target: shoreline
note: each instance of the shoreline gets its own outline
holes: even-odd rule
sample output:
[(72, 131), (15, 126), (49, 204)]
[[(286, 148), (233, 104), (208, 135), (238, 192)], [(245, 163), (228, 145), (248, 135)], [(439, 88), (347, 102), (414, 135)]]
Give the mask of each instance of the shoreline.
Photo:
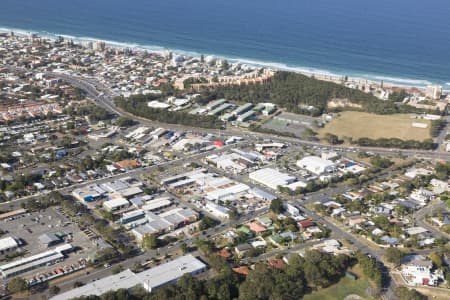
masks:
[(358, 85), (365, 84), (377, 87), (386, 87), (394, 89), (402, 89), (423, 91), (427, 86), (434, 85), (441, 85), (446, 93), (450, 90), (450, 82), (440, 83), (434, 83), (425, 79), (416, 79), (395, 77), (387, 75), (373, 74), (362, 75), (358, 74), (349, 75), (332, 72), (328, 70), (302, 66), (290, 66), (284, 63), (253, 60), (249, 58), (229, 57), (222, 55), (177, 49), (171, 49), (163, 46), (151, 45), (145, 45), (137, 43), (115, 41), (98, 38), (63, 34), (58, 34), (45, 31), (35, 31), (16, 28), (0, 27), (0, 33), (8, 33), (12, 32), (19, 36), (28, 36), (35, 34), (40, 37), (46, 38), (52, 40), (61, 37), (65, 39), (72, 40), (76, 43), (83, 44), (87, 42), (95, 42), (97, 41), (104, 42), (106, 46), (113, 48), (132, 49), (138, 51), (145, 51), (162, 55), (169, 53), (180, 55), (196, 57), (207, 56), (222, 60), (226, 60), (232, 63), (237, 63), (249, 66), (255, 68), (265, 68), (277, 71), (287, 71), (296, 73), (322, 80), (342, 84), (345, 78), (345, 83)]

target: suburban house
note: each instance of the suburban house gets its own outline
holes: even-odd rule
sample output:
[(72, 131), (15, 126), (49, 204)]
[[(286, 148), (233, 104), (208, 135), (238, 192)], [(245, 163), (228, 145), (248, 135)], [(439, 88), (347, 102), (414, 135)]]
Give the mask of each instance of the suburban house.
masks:
[(432, 286), (437, 285), (440, 277), (432, 272), (433, 266), (432, 261), (420, 255), (410, 255), (405, 257), (401, 269), (401, 274), (408, 284), (413, 285), (427, 285)]

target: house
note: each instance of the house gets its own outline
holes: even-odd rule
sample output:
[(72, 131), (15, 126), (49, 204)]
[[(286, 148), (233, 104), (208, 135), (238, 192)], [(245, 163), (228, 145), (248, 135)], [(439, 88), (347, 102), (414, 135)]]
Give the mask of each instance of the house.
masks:
[(232, 271), (238, 274), (246, 276), (249, 274), (250, 270), (247, 266), (242, 266), (238, 267), (232, 268)]
[(245, 226), (242, 226), (238, 228), (237, 231), (238, 233), (242, 233), (248, 236), (251, 235), (252, 235), (250, 230), (249, 227)]
[(411, 228), (406, 228), (404, 231), (410, 236), (412, 236), (426, 233), (428, 232), (425, 228), (421, 227), (409, 227)]
[(366, 221), (365, 218), (359, 215), (355, 215), (357, 216), (352, 216), (348, 218), (348, 222), (349, 226), (354, 226), (359, 225), (365, 222)]
[(301, 230), (305, 230), (310, 227), (314, 225), (314, 222), (311, 220), (307, 220), (309, 219), (297, 222), (298, 225)]
[(217, 255), (222, 257), (226, 259), (230, 258), (232, 254), (227, 250), (229, 249), (224, 248), (215, 253), (217, 254)]
[(261, 217), (257, 218), (257, 221), (263, 226), (267, 228), (271, 226), (273, 222), (269, 217)]
[(268, 265), (274, 268), (278, 269), (282, 269), (285, 263), (284, 263), (283, 259), (271, 259), (268, 261)]
[(380, 238), (383, 241), (388, 245), (395, 246), (399, 244), (399, 240), (397, 238), (388, 236), (389, 235), (384, 235), (384, 236)]
[(251, 222), (249, 225), (250, 230), (256, 233), (256, 234), (260, 234), (266, 231), (267, 230), (264, 226), (257, 222)]
[(121, 170), (127, 170), (136, 168), (140, 166), (140, 163), (136, 160), (123, 160), (115, 163), (114, 165)]
[(261, 237), (258, 238), (250, 241), (249, 240), (250, 245), (254, 248), (256, 249), (259, 248), (265, 248), (267, 246), (267, 242)]
[(251, 245), (247, 243), (237, 245), (234, 249), (235, 253), (240, 257), (244, 256), (250, 249), (252, 249)]
[(437, 285), (439, 280), (439, 276), (435, 275), (432, 271), (433, 265), (432, 261), (420, 255), (407, 255), (403, 260), (401, 268), (401, 273), (404, 279), (411, 285), (427, 285), (432, 286)]
[(384, 231), (378, 228), (374, 228), (376, 229), (372, 230), (372, 232), (371, 232), (373, 236), (379, 236), (384, 233)]
[(430, 184), (433, 188), (433, 192), (434, 192), (437, 194), (441, 194), (447, 191), (449, 191), (449, 186), (448, 182), (440, 180), (433, 178), (432, 180), (431, 178)]

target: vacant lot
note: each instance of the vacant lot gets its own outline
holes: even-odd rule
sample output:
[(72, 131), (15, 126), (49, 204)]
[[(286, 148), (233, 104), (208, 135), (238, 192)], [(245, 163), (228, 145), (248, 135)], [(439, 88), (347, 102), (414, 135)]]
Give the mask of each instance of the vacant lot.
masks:
[(303, 297), (304, 300), (342, 300), (349, 295), (357, 295), (365, 299), (373, 299), (366, 294), (366, 289), (371, 286), (366, 277), (362, 275), (358, 265), (350, 270), (352, 273), (357, 274), (359, 278), (356, 280), (352, 280), (348, 278), (344, 277), (337, 283), (327, 288), (308, 294)]
[[(327, 133), (335, 134), (340, 138), (347, 137), (351, 137), (354, 139), (365, 137), (374, 139), (383, 138), (398, 138), (404, 140), (409, 140), (407, 139), (422, 141), (430, 137), (430, 121), (426, 120), (411, 118), (412, 115), (408, 114), (381, 115), (359, 112), (341, 112), (339, 116), (326, 125), (324, 128), (319, 130), (320, 137), (322, 137)], [(422, 123), (427, 124), (427, 128), (416, 128), (411, 125), (414, 123)]]

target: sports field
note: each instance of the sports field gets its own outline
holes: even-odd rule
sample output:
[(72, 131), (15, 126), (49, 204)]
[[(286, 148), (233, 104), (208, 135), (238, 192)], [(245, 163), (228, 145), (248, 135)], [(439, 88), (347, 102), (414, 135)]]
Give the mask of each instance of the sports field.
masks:
[[(415, 140), (422, 141), (430, 137), (430, 129), (429, 129), (431, 122), (427, 120), (411, 118), (411, 114), (378, 115), (369, 113), (359, 112), (342, 112), (334, 119), (323, 128), (319, 130), (319, 136), (323, 137), (327, 132), (336, 135), (340, 138), (351, 137), (354, 139), (365, 137), (374, 139), (383, 138), (398, 138), (404, 140)], [(414, 123), (420, 123), (427, 124), (427, 128), (416, 128), (411, 125)]]

